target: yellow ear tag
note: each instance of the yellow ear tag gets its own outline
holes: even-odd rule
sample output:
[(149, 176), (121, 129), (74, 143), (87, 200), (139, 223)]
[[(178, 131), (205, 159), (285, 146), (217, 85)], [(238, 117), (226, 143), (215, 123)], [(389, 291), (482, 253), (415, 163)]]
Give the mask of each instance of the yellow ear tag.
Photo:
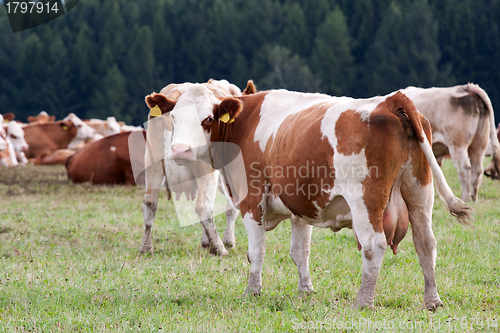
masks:
[(4, 123), (8, 123), (10, 121), (8, 119), (4, 119)]
[(68, 131), (68, 128), (65, 124), (64, 126), (63, 124), (62, 129), (66, 131), (67, 129)]
[(151, 117), (157, 117), (162, 115), (160, 108), (159, 108), (157, 104), (155, 107), (151, 109), (150, 114)]
[(221, 118), (220, 116), (220, 121), (225, 122), (223, 123), (228, 123), (231, 119), (229, 113), (224, 114)]
[(230, 124), (234, 122), (235, 120), (235, 118), (233, 118), (226, 124)]

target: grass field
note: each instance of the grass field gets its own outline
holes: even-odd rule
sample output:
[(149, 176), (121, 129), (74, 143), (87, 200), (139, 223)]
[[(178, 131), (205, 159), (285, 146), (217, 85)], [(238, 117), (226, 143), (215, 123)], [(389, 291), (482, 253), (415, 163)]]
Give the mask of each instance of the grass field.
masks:
[[(249, 269), (246, 257), (247, 239), (240, 216), (236, 223), (237, 245), (226, 258), (215, 257), (200, 248), (201, 224), (181, 228), (175, 217), (173, 206), (162, 193), (157, 221), (153, 229), (154, 255), (140, 255), (138, 249), (143, 233), (141, 206), (144, 189), (135, 187), (76, 185), (68, 181), (63, 167), (28, 167), (0, 170), (0, 331), (63, 332), (93, 331), (100, 332), (232, 332), (255, 331), (267, 332), (316, 330), (349, 331), (354, 323), (354, 331), (407, 331), (452, 332), (500, 331), (500, 182), (484, 178), (478, 203), (473, 204), (474, 227), (460, 226), (445, 210), (440, 200), (436, 197), (433, 228), (438, 242), (437, 283), (444, 306), (433, 313), (422, 309), (424, 283), (410, 231), (399, 247), (397, 256), (387, 251), (378, 281), (374, 309), (358, 311), (351, 308), (361, 281), (361, 257), (350, 229), (335, 234), (329, 230), (315, 228), (312, 237), (310, 268), (316, 293), (301, 297), (297, 292), (298, 273), (289, 255), (290, 227), (288, 221), (283, 222), (273, 231), (267, 233), (267, 249), (263, 275), (263, 293), (258, 297), (240, 297), (246, 285)], [(450, 161), (446, 160), (443, 168), (454, 193), (459, 194), (458, 176)], [(217, 217), (218, 230), (223, 232), (225, 217)]]

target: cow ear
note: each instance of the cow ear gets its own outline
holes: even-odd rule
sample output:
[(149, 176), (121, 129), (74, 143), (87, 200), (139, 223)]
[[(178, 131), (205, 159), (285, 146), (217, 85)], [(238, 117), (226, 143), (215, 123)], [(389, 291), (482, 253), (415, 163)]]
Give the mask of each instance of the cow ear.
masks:
[(10, 112), (3, 115), (3, 117), (5, 122), (9, 122), (13, 120), (14, 118), (15, 120), (15, 115), (12, 113)]
[(243, 95), (248, 95), (255, 94), (256, 92), (256, 88), (254, 83), (253, 80), (248, 80), (247, 83), (247, 85), (244, 91), (243, 90)]
[(145, 101), (149, 108), (152, 109), (156, 106), (158, 106), (161, 111), (161, 115), (162, 114), (169, 112), (174, 108), (175, 104), (175, 102), (169, 99), (163, 95), (161, 94), (154, 93), (147, 96), (146, 95)]
[(55, 122), (56, 116), (50, 116), (49, 118), (49, 122)]
[(61, 121), (59, 124), (59, 125), (62, 129), (66, 131), (73, 127), (75, 127), (74, 123), (70, 120), (65, 120), (67, 121)]
[(28, 116), (28, 122), (31, 123), (36, 121), (36, 118), (32, 116)]
[(238, 99), (230, 97), (227, 97), (222, 100), (220, 104), (214, 106), (214, 118), (221, 121), (225, 123), (230, 123), (234, 121), (234, 120), (239, 114), (243, 107), (243, 103)]

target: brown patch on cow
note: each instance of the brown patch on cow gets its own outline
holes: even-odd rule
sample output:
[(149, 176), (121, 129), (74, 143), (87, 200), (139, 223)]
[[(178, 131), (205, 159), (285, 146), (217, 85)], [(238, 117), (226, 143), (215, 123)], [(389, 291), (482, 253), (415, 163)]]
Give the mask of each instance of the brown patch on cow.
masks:
[(453, 97), (455, 96), (450, 97), (450, 105), (452, 106), (452, 110), (456, 110), (463, 109), (464, 114), (472, 116), (485, 116), (489, 115), (488, 110), (481, 98), (475, 94), (471, 94), (460, 97)]
[(337, 151), (342, 154), (348, 156), (355, 154), (359, 154), (366, 145), (369, 139), (368, 123), (362, 120), (360, 114), (353, 110), (347, 110), (341, 114), (336, 123), (335, 128), (335, 134), (337, 138)]
[[(370, 222), (376, 232), (384, 232), (383, 221), (383, 214), (391, 194), (392, 187), (396, 180), (402, 166), (409, 159), (409, 153), (416, 154), (426, 163), (427, 171), (431, 170), (417, 140), (423, 139), (422, 132), (421, 115), (417, 112), (413, 103), (403, 94), (398, 92), (379, 104), (370, 115), (369, 127), (366, 134), (369, 138), (365, 149), (368, 171), (367, 176), (362, 183), (364, 189), (377, 189), (376, 194), (371, 191), (364, 191), (363, 200), (368, 210)], [(424, 166), (424, 170), (418, 169), (419, 174), (425, 170)]]
[[(90, 145), (86, 146), (71, 157), (66, 165), (68, 176), (74, 183), (89, 182), (96, 184), (121, 184), (136, 185), (136, 184), (130, 160), (134, 160), (137, 165), (144, 165), (144, 159), (145, 151), (138, 149), (132, 149), (132, 155), (130, 155), (128, 140), (131, 132), (126, 132), (106, 137)], [(146, 132), (142, 131), (144, 139), (146, 138)], [(144, 182), (140, 178), (137, 182)], [(109, 148), (116, 147), (113, 151)]]
[(335, 170), (333, 164), (333, 157), (334, 151), (327, 137), (322, 135), (321, 126), (325, 113), (333, 105), (330, 103), (319, 104), (286, 118), (277, 132), (271, 150), (269, 142), (264, 156), (270, 156), (266, 165), (271, 166), (270, 174), (265, 175), (272, 194), (279, 196), (284, 205), (295, 215), (302, 217), (317, 218), (318, 208), (324, 208), (330, 201), (330, 194), (324, 190), (330, 190), (334, 188)]
[(173, 109), (176, 103), (163, 95), (161, 94), (153, 93), (147, 96), (146, 95), (145, 101), (149, 108), (151, 109), (157, 106), (160, 108), (162, 114), (169, 112)]

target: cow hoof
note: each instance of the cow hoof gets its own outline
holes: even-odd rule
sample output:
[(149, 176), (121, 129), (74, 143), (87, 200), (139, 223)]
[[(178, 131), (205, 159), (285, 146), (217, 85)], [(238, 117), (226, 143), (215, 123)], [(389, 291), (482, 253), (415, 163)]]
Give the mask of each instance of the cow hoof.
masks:
[(205, 249), (209, 248), (210, 244), (211, 243), (207, 240), (201, 240), (201, 247)]
[(304, 289), (300, 289), (298, 290), (299, 294), (303, 295), (307, 295), (312, 294), (317, 292), (312, 287), (310, 288)]
[(358, 310), (368, 309), (372, 309), (374, 308), (373, 304), (364, 304), (361, 302), (357, 300), (356, 300), (352, 306), (353, 309)]
[(212, 247), (210, 249), (210, 253), (216, 255), (223, 257), (228, 255), (229, 253), (225, 248), (219, 249)]
[(436, 301), (427, 302), (422, 306), (425, 308), (430, 311), (434, 312), (436, 311), (438, 307), (443, 307), (443, 302), (439, 299)]
[(233, 239), (227, 239), (223, 238), (223, 243), (227, 249), (228, 248), (231, 249), (235, 247), (235, 240)]
[(150, 253), (152, 256), (153, 252), (153, 248), (152, 245), (141, 245), (139, 249), (140, 253)]

